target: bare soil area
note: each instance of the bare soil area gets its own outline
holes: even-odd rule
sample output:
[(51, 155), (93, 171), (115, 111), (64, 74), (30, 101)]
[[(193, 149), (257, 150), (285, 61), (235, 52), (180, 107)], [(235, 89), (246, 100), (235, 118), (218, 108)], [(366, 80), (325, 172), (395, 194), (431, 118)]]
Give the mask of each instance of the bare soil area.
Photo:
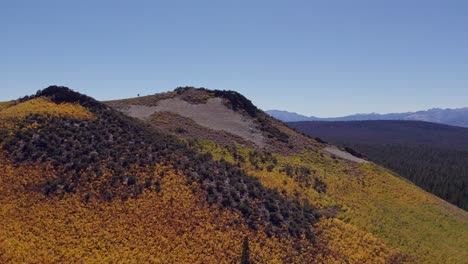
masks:
[(141, 119), (148, 120), (153, 113), (162, 112), (172, 112), (184, 117), (190, 118), (198, 124), (211, 129), (221, 131), (225, 131), (232, 134), (255, 143), (257, 146), (262, 147), (265, 145), (264, 138), (261, 132), (250, 118), (246, 117), (241, 114), (230, 109), (225, 106), (221, 98), (211, 98), (207, 100), (206, 104), (192, 104), (178, 98), (167, 99), (158, 101), (157, 106), (131, 105), (122, 110), (129, 115)]
[(367, 163), (369, 162), (365, 160), (357, 157), (349, 153), (338, 149), (334, 147), (326, 147), (323, 149), (324, 151), (336, 156), (337, 157), (350, 161), (358, 163)]

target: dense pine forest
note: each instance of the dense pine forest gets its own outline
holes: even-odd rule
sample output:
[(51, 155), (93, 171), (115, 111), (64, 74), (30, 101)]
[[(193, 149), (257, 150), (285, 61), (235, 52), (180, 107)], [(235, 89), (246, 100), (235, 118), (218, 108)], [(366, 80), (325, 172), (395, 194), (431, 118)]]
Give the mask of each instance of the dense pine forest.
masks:
[(343, 146), (356, 155), (362, 154), (369, 159), (390, 169), (405, 177), (424, 189), (468, 211), (468, 129), (418, 121), (359, 121), (337, 122), (325, 122), (308, 121), (287, 123), (292, 127), (313, 137), (318, 137), (326, 141)]

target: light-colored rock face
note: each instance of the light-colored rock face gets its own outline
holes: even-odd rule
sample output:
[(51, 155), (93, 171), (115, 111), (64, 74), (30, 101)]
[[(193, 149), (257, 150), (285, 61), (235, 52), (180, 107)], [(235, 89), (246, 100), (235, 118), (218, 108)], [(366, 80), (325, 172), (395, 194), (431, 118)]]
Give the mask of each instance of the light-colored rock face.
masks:
[(334, 147), (327, 147), (323, 149), (323, 150), (331, 154), (343, 159), (358, 163), (367, 163), (369, 162), (365, 160), (357, 157), (347, 152), (342, 151)]
[(245, 139), (253, 142), (260, 147), (264, 147), (264, 138), (261, 132), (256, 126), (250, 118), (245, 117), (239, 113), (227, 108), (223, 103), (222, 98), (212, 98), (208, 100), (206, 104), (192, 104), (178, 98), (172, 98), (159, 101), (157, 105), (152, 107), (139, 105), (131, 105), (123, 111), (129, 115), (141, 119), (146, 119), (156, 112), (172, 112), (184, 117), (190, 118), (200, 125), (215, 130), (222, 130), (241, 137)]

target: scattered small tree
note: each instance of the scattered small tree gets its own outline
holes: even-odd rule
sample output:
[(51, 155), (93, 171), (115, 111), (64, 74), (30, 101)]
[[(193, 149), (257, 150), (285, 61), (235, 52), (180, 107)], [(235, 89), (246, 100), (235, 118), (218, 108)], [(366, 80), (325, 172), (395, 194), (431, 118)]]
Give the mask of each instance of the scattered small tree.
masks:
[(244, 238), (243, 245), (241, 260), (241, 264), (251, 264), (250, 259), (250, 252), (249, 247), (248, 238), (247, 236)]

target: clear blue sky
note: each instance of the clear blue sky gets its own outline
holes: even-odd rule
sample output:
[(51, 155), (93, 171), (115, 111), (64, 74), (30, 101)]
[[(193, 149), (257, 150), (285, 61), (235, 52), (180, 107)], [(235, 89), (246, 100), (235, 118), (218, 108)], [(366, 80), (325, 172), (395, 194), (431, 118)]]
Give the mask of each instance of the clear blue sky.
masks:
[(64, 85), (102, 100), (129, 97), (165, 91), (186, 85), (216, 89), (229, 89), (241, 92), (263, 109), (283, 109), (323, 117), (366, 112), (398, 112), (436, 107), (457, 107), (468, 106), (468, 0), (390, 0), (254, 1), (202, 1), (134, 1), (0, 0), (0, 101), (17, 98), (53, 84)]

